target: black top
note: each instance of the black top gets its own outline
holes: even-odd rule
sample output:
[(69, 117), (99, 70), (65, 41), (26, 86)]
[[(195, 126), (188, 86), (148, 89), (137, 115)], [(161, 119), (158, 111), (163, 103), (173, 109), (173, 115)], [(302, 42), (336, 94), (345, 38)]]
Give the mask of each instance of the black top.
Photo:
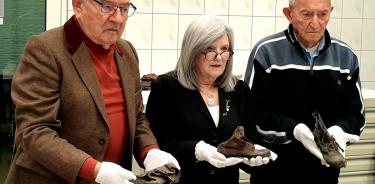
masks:
[(190, 90), (183, 87), (176, 78), (174, 74), (169, 73), (159, 76), (152, 84), (152, 88), (148, 100), (146, 111), (152, 129), (158, 141), (160, 148), (172, 154), (178, 161), (181, 167), (181, 174), (180, 183), (239, 183), (239, 165), (219, 169), (204, 161), (197, 161), (195, 155), (195, 146), (201, 140), (215, 147), (220, 143), (229, 139), (238, 125), (244, 126), (246, 131), (246, 136), (255, 142), (257, 135), (253, 118), (254, 115), (253, 102), (249, 87), (242, 81), (238, 81), (233, 92), (227, 92), (219, 88), (219, 93), (220, 115), (218, 127), (216, 127), (208, 109), (198, 90)]

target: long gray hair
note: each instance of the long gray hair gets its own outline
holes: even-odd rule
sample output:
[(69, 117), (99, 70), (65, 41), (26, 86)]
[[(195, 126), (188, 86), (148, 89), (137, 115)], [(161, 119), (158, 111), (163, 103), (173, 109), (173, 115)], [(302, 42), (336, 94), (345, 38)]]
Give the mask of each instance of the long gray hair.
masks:
[[(193, 90), (199, 90), (199, 85), (197, 75), (195, 67), (196, 67), (197, 57), (202, 51), (208, 48), (218, 39), (226, 34), (229, 40), (229, 50), (233, 51), (234, 42), (232, 29), (222, 20), (220, 18), (213, 16), (201, 16), (190, 23), (184, 35), (179, 59), (175, 69), (177, 74), (177, 79), (183, 87)], [(223, 74), (216, 79), (215, 84), (217, 86), (224, 89), (224, 91), (233, 91), (237, 81), (236, 77), (232, 75), (233, 59), (231, 56), (227, 62), (225, 70)]]

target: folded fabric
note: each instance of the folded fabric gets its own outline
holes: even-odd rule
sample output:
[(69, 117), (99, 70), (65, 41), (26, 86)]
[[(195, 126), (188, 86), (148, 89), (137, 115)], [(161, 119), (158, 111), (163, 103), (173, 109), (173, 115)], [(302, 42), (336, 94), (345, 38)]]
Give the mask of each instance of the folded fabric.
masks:
[(340, 154), (339, 149), (343, 149), (338, 145), (333, 137), (329, 135), (328, 131), (319, 113), (314, 111), (312, 115), (315, 119), (315, 128), (313, 132), (315, 142), (322, 153), (324, 159), (330, 166), (338, 168), (345, 167), (346, 165), (346, 161), (342, 154)]
[(269, 149), (259, 149), (261, 150), (255, 149), (255, 148), (254, 144), (245, 136), (245, 131), (243, 126), (238, 126), (235, 130), (232, 136), (226, 141), (219, 144), (217, 148), (218, 151), (227, 157), (243, 157), (250, 158), (259, 156), (264, 157), (270, 157), (271, 154)]
[(181, 175), (181, 173), (179, 169), (173, 164), (172, 163), (168, 163), (168, 164), (162, 166), (149, 171), (137, 176), (136, 180), (131, 180), (129, 181), (135, 184), (174, 184), (178, 182)]

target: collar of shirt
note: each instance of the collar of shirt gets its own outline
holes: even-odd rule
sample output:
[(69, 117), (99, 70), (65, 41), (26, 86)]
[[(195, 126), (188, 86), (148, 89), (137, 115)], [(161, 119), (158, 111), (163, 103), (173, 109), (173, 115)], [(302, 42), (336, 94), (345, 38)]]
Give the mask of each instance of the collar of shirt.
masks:
[[(322, 50), (324, 46), (325, 42), (325, 38), (324, 34), (322, 38), (319, 42), (317, 47), (315, 47), (317, 48), (312, 50), (305, 48), (303, 48), (303, 50), (307, 59), (309, 60), (310, 64), (312, 64), (313, 59), (317, 56), (318, 56), (320, 50)], [(296, 39), (298, 42), (298, 37), (297, 37), (295, 32), (293, 32)], [(313, 46), (312, 48), (314, 48)]]

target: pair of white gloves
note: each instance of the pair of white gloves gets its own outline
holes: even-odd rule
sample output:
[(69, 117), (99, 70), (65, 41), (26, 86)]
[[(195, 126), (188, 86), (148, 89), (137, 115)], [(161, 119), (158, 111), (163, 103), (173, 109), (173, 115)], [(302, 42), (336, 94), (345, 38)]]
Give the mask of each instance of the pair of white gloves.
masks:
[[(110, 162), (102, 162), (100, 168), (96, 177), (95, 182), (102, 184), (133, 184), (128, 180), (135, 180), (136, 176), (130, 171), (123, 168), (117, 164)], [(181, 168), (180, 167), (177, 160), (170, 154), (166, 152), (162, 151), (158, 149), (151, 149), (147, 154), (144, 161), (145, 170), (148, 171), (164, 165), (168, 163), (172, 163), (179, 169)]]
[[(212, 165), (218, 168), (221, 168), (234, 165), (242, 162), (250, 166), (258, 166), (269, 163), (269, 159), (275, 160), (278, 156), (273, 152), (271, 150), (271, 156), (269, 157), (265, 157), (257, 156), (256, 158), (252, 158), (248, 159), (249, 158), (235, 157), (231, 157), (227, 158), (222, 154), (217, 151), (217, 148), (211, 145), (204, 142), (205, 141), (201, 141), (196, 144), (195, 148), (195, 152), (197, 160), (202, 161), (206, 161), (210, 163)], [(259, 150), (266, 149), (263, 146), (255, 144), (255, 149)]]
[[(293, 129), (293, 134), (297, 140), (301, 142), (307, 150), (308, 150), (319, 159), (320, 159), (322, 164), (328, 167), (330, 166), (324, 159), (322, 154), (315, 141), (314, 140), (314, 136), (312, 132), (305, 124), (301, 123), (300, 123)], [(340, 148), (339, 151), (343, 156), (345, 159), (345, 153), (346, 147), (348, 142), (355, 142), (359, 141), (359, 136), (355, 135), (352, 135), (344, 132), (341, 127), (335, 125), (327, 129), (329, 134), (333, 137), (342, 150)]]

